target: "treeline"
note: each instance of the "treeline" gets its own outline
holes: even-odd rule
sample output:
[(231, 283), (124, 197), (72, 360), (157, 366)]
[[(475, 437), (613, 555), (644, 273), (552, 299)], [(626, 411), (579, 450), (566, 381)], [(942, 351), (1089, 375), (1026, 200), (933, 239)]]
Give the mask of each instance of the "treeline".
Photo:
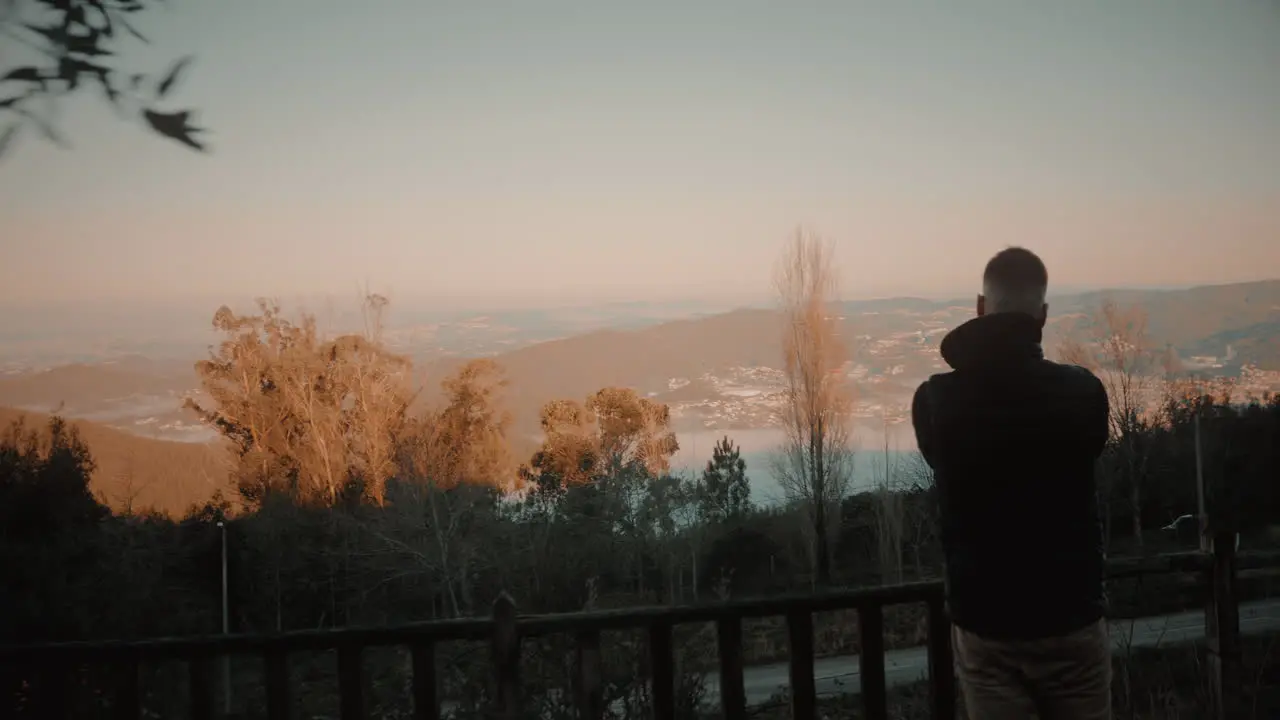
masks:
[[(407, 383), (407, 362), (386, 351), (379, 338), (381, 299), (370, 298), (368, 330), (361, 335), (324, 340), (309, 320), (291, 324), (268, 304), (254, 317), (219, 311), (216, 321), (228, 339), (200, 369), (213, 405), (197, 409), (233, 443), (238, 494), (193, 509), (181, 520), (147, 513), (113, 514), (88, 491), (93, 458), (72, 427), (55, 418), (46, 429), (13, 424), (0, 442), (0, 561), (6, 584), (0, 596), (0, 643), (220, 633), (222, 537), (226, 536), (231, 631), (266, 632), (484, 615), (500, 590), (515, 597), (523, 612), (549, 612), (662, 603), (683, 603), (811, 589), (820, 584), (811, 497), (797, 492), (785, 506), (754, 505), (742, 457), (730, 438), (722, 439), (701, 475), (673, 475), (669, 462), (677, 448), (667, 409), (625, 389), (605, 388), (582, 401), (553, 401), (542, 412), (543, 443), (529, 459), (517, 462), (507, 453), (510, 418), (502, 409), (500, 367), (477, 360), (443, 381), (438, 402), (418, 403)], [(1113, 556), (1126, 546), (1157, 550), (1169, 539), (1157, 528), (1196, 509), (1196, 424), (1212, 522), (1262, 538), (1280, 515), (1280, 398), (1232, 398), (1230, 384), (1216, 388), (1168, 375), (1155, 408), (1138, 413), (1113, 397), (1117, 429), (1099, 467)], [(938, 576), (940, 568), (931, 478), (922, 461), (883, 465), (876, 488), (837, 497), (824, 521), (832, 585), (866, 585)], [(485, 653), (457, 651), (445, 694), (479, 703), (483, 698)], [(713, 665), (714, 634), (690, 627), (680, 643), (688, 693), (696, 694), (698, 672)], [(851, 613), (818, 619), (818, 651), (833, 654), (859, 649)], [(611, 657), (612, 690), (630, 694), (642, 665), (642, 644), (622, 643)], [(562, 687), (564, 648), (549, 640), (528, 676), (548, 687)], [(750, 662), (785, 657), (785, 632), (765, 623), (747, 649)], [(919, 614), (909, 608), (887, 618), (890, 648), (923, 640)], [(408, 667), (390, 658), (376, 666), (375, 678), (393, 695), (402, 691)]]
[(1198, 512), (1197, 462), (1201, 469), (1211, 523), (1221, 528), (1255, 532), (1280, 519), (1280, 466), (1277, 462), (1276, 398), (1243, 396), (1233, 377), (1206, 378), (1186, 373), (1172, 347), (1158, 348), (1148, 333), (1144, 309), (1104, 300), (1095, 314), (1067, 336), (1058, 349), (1061, 359), (1090, 368), (1102, 381), (1109, 396), (1111, 444), (1099, 464), (1100, 497), (1108, 543), (1127, 537), (1135, 549), (1142, 549), (1149, 531), (1181, 516)]

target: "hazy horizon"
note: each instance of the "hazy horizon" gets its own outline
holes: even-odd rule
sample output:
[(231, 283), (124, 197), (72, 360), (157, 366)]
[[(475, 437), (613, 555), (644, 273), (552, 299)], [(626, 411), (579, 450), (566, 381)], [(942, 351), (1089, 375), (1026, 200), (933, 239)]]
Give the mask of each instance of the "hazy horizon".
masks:
[(1044, 255), (1057, 293), (1080, 287), (1186, 286), (1260, 279), (1258, 268), (1280, 268), (1280, 82), (1280, 7), (1244, 1), (1113, 4), (1096, 0), (1049, 7), (993, 0), (955, 5), (900, 3), (792, 7), (754, 0), (636, 5), (546, 2), (489, 7), (387, 0), (377, 10), (331, 0), (201, 3), (188, 0), (142, 14), (137, 22), (155, 46), (130, 45), (121, 62), (155, 71), (188, 52), (196, 57), (172, 106), (197, 108), (214, 151), (195, 155), (120, 118), (91, 90), (62, 103), (57, 117), (73, 148), (65, 151), (26, 132), (0, 164), (0, 209), (7, 241), (0, 246), (0, 305), (186, 302), (184, 298), (331, 297), (344, 306), (362, 284), (396, 298), (496, 309), (644, 300), (767, 301), (774, 259), (791, 229), (803, 223), (836, 242), (845, 299), (896, 296), (966, 297), (988, 255), (1007, 244), (1024, 244)]
[[(691, 311), (719, 313), (743, 309), (761, 309), (775, 307), (777, 299), (766, 291), (752, 294), (694, 295), (665, 297), (602, 299), (564, 297), (498, 298), (489, 299), (422, 295), (391, 295), (390, 320), (394, 321), (403, 313), (443, 318), (461, 318), (489, 313), (544, 312), (590, 308), (602, 309), (632, 307), (669, 308), (686, 305)], [(39, 310), (49, 313), (121, 314), (132, 311), (161, 312), (184, 315), (196, 312), (211, 315), (219, 306), (226, 305), (238, 310), (249, 310), (261, 299), (278, 302), (286, 312), (333, 313), (340, 315), (358, 315), (363, 289), (353, 287), (350, 292), (313, 293), (301, 295), (275, 294), (182, 294), (159, 298), (96, 298), (76, 299), (0, 298), (0, 310)], [(1280, 274), (1220, 283), (1078, 285), (1050, 288), (1048, 299), (1098, 292), (1123, 291), (1175, 291), (1198, 287), (1280, 281)], [(838, 302), (858, 302), (919, 299), (935, 302), (968, 302), (978, 290), (976, 281), (974, 287), (952, 291), (853, 295), (841, 295)], [(374, 286), (369, 292), (384, 292)]]

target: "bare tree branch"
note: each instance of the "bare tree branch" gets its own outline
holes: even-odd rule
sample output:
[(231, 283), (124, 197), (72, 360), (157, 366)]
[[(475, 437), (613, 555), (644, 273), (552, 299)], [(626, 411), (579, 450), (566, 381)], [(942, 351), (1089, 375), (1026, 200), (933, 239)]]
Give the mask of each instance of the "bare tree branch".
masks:
[(803, 502), (809, 517), (810, 540), (815, 581), (822, 586), (830, 582), (830, 543), (839, 517), (838, 506), (847, 492), (852, 473), (851, 419), (852, 389), (844, 365), (848, 353), (839, 334), (838, 319), (831, 314), (838, 286), (832, 246), (813, 234), (798, 228), (776, 269), (775, 282), (783, 318), (783, 343), (785, 386), (781, 418), (786, 438), (784, 448), (773, 462), (776, 477), (789, 497)]

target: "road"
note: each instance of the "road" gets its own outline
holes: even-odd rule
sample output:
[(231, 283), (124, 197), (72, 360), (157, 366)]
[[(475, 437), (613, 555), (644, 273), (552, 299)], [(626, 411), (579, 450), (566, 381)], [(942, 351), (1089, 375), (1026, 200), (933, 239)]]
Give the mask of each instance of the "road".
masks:
[[(1170, 615), (1112, 622), (1111, 635), (1115, 653), (1131, 647), (1154, 647), (1193, 640), (1204, 636), (1204, 611), (1192, 611)], [(815, 684), (818, 695), (857, 694), (860, 690), (859, 656), (849, 655), (815, 660)], [(789, 667), (787, 662), (749, 667), (743, 672), (748, 705), (762, 704), (789, 686)], [(922, 647), (890, 651), (886, 653), (886, 683), (890, 687), (916, 682), (927, 677), (927, 649)], [(1280, 599), (1240, 604), (1240, 632), (1248, 634), (1280, 630)], [(706, 677), (706, 701), (718, 705), (719, 697), (718, 673), (708, 673)]]

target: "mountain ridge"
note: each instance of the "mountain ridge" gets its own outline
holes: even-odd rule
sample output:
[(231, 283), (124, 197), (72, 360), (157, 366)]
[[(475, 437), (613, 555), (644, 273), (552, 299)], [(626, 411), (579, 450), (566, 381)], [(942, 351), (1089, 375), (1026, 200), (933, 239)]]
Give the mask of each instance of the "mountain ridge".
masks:
[[(728, 311), (635, 327), (603, 328), (489, 354), (504, 367), (509, 381), (507, 399), (519, 433), (536, 433), (538, 411), (549, 399), (582, 399), (599, 388), (619, 384), (663, 400), (675, 381), (731, 375), (735, 368), (781, 367), (779, 315), (775, 309), (742, 307)], [(1103, 298), (1142, 305), (1149, 315), (1148, 329), (1155, 345), (1169, 344), (1186, 355), (1222, 357), (1234, 353), (1220, 371), (1230, 373), (1247, 362), (1265, 369), (1280, 370), (1280, 348), (1274, 339), (1276, 323), (1280, 322), (1280, 283), (1280, 279), (1177, 289), (1114, 289), (1051, 297), (1046, 345), (1050, 350), (1062, 333), (1080, 325)], [(140, 433), (181, 423), (181, 395), (199, 388), (193, 365), (199, 356), (182, 363), (131, 357), (111, 365), (83, 363), (56, 367), (46, 372), (0, 375), (0, 405), (50, 412), (62, 409), (68, 416), (113, 420), (122, 412), (111, 403), (147, 395), (152, 411), (132, 425), (116, 424)], [(940, 365), (935, 346), (944, 332), (972, 316), (973, 298), (941, 300), (904, 296), (841, 301), (842, 331), (851, 342), (854, 361), (865, 365), (867, 377), (859, 381), (862, 397), (888, 403)], [(432, 397), (441, 379), (467, 359), (462, 355), (418, 361), (415, 379), (424, 387), (424, 398)], [(155, 409), (166, 402), (173, 406), (162, 413)], [(716, 387), (709, 379), (699, 387)]]

